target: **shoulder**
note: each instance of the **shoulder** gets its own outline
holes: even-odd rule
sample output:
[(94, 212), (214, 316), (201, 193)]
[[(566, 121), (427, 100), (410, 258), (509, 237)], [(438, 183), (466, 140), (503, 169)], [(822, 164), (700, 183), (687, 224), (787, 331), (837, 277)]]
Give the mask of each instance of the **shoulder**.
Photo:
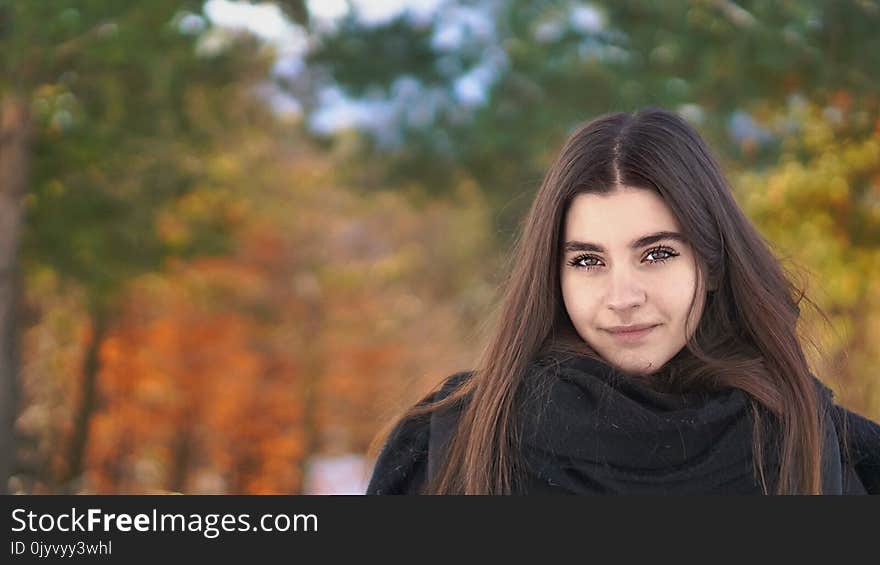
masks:
[[(417, 494), (428, 478), (429, 450), (432, 442), (432, 434), (436, 436), (436, 418), (428, 414), (403, 419), (391, 430), (375, 463), (367, 489), (366, 495)], [(447, 377), (437, 391), (426, 396), (417, 406), (437, 401), (445, 398), (461, 385), (472, 375), (472, 371), (463, 371)]]
[[(844, 465), (843, 473), (846, 480), (844, 486), (844, 493), (857, 493), (880, 494), (880, 423), (865, 417), (836, 403), (831, 389), (813, 376), (814, 383), (819, 391), (821, 398), (824, 402), (838, 443), (840, 456)], [(847, 486), (848, 481), (851, 486)]]
[(831, 414), (847, 466), (852, 469), (868, 494), (880, 494), (880, 424), (857, 413), (835, 404), (832, 408)]
[(447, 377), (441, 386), (439, 391), (431, 396), (431, 400), (434, 401), (440, 400), (445, 398), (471, 378), (473, 374), (473, 371), (462, 371)]

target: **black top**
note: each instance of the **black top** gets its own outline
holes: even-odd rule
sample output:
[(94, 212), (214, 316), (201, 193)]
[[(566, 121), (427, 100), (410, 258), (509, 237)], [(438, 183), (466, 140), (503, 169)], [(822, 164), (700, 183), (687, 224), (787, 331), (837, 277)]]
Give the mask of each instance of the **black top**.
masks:
[[(546, 372), (531, 371), (518, 396), (524, 472), (514, 489), (515, 494), (760, 494), (763, 488), (755, 474), (752, 447), (754, 420), (745, 394), (733, 388), (717, 393), (661, 393), (642, 385), (605, 364), (588, 358), (577, 358)], [(429, 478), (435, 475), (446, 444), (456, 427), (462, 404), (453, 409), (403, 421), (391, 433), (375, 465), (366, 494), (419, 494)], [(831, 418), (827, 419), (823, 468), (823, 492), (835, 494), (880, 494), (880, 425), (832, 403), (830, 390), (817, 381)], [(765, 434), (764, 466), (768, 492), (774, 492), (777, 460), (771, 434)], [(471, 375), (470, 371), (449, 376), (438, 394), (423, 403), (445, 397)]]

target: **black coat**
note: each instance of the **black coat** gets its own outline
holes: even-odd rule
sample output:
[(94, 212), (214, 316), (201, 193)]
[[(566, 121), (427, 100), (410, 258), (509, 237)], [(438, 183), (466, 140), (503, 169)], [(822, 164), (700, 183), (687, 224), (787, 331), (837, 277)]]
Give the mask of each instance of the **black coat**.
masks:
[[(402, 421), (390, 434), (375, 464), (366, 494), (419, 494), (429, 478), (434, 476), (443, 458), (444, 446), (456, 428), (460, 410), (460, 408)], [(743, 462), (736, 478), (724, 477), (723, 482), (713, 470), (712, 482), (706, 482), (705, 477), (698, 478), (685, 475), (685, 489), (670, 487), (666, 484), (621, 481), (617, 475), (602, 476), (603, 465), (589, 470), (590, 479), (585, 480), (582, 473), (561, 470), (558, 457), (548, 460), (544, 455), (526, 456), (526, 471), (515, 489), (516, 494), (644, 494), (648, 493), (691, 494), (755, 494), (759, 492), (756, 484), (743, 478), (753, 476), (750, 466)], [(825, 485), (829, 492), (848, 494), (880, 494), (880, 425), (831, 403), (831, 416), (825, 436), (834, 444), (824, 452), (835, 461), (826, 461), (825, 468), (834, 463), (838, 478), (835, 485)], [(423, 402), (443, 398), (470, 376), (469, 371), (449, 376), (439, 393)], [(737, 454), (721, 453), (723, 460), (736, 460)], [(552, 434), (556, 438), (562, 426), (557, 425)], [(844, 450), (841, 438), (845, 438), (848, 449)], [(681, 467), (694, 467), (693, 460)], [(745, 447), (749, 442), (739, 441)], [(579, 413), (578, 422), (584, 418)], [(580, 444), (589, 443), (575, 439)], [(567, 388), (564, 393), (571, 395)]]

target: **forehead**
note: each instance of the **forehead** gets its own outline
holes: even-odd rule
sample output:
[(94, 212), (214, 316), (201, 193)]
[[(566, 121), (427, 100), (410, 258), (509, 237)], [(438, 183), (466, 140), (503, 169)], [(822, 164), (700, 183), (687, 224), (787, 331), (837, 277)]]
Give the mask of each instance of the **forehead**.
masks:
[(680, 227), (671, 210), (656, 192), (637, 188), (622, 187), (606, 194), (582, 193), (574, 198), (566, 214), (565, 225), (565, 239), (603, 243), (628, 242), (645, 234), (666, 231), (680, 232)]

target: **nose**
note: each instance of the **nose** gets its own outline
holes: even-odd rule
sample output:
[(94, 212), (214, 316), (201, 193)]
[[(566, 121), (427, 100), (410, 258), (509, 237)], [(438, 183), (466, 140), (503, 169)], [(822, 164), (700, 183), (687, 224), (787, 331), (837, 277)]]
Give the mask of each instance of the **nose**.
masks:
[(614, 271), (609, 278), (609, 286), (607, 294), (607, 306), (610, 310), (618, 312), (624, 312), (632, 310), (641, 306), (646, 302), (647, 294), (645, 286), (636, 274), (632, 270), (625, 268), (619, 268)]

